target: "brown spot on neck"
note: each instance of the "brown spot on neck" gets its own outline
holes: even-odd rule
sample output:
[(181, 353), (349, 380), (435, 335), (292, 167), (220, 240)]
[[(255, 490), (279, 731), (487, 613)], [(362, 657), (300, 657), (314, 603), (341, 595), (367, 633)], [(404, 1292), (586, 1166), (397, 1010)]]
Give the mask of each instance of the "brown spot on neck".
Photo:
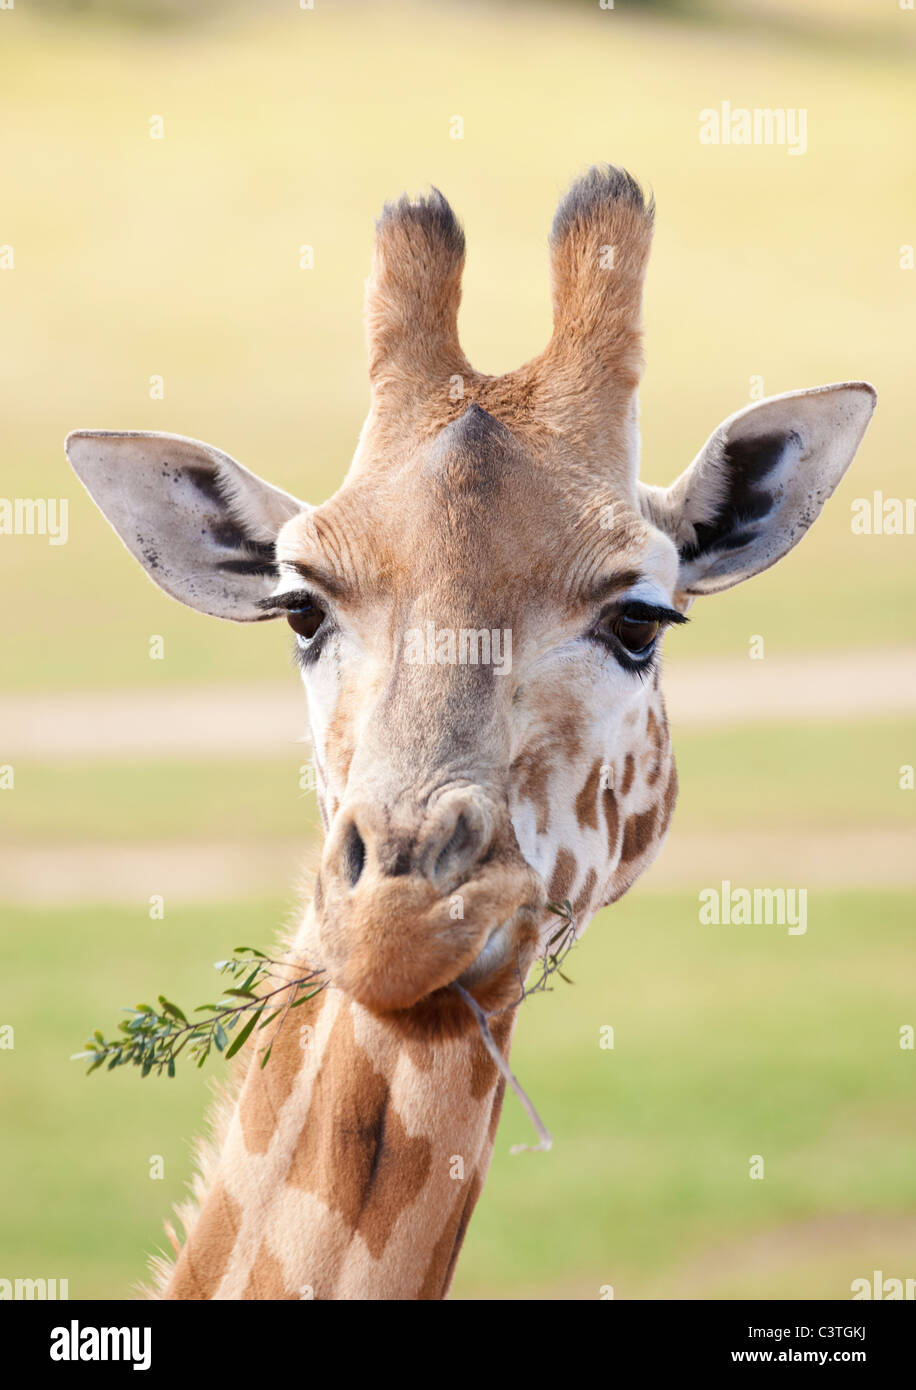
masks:
[(211, 1191), (206, 1205), (202, 1211), (179, 1257), (164, 1295), (167, 1299), (184, 1300), (212, 1300), (226, 1272), (241, 1222), (242, 1213), (239, 1205), (228, 1193), (223, 1185), (217, 1182)]
[(281, 1264), (269, 1247), (266, 1241), (262, 1241), (253, 1265), (245, 1288), (242, 1294), (242, 1300), (298, 1301), (300, 1295), (298, 1291), (290, 1291), (287, 1287)]
[(500, 1074), (494, 1093), (487, 1138), (487, 1144), (491, 1150), (494, 1144), (502, 1109), (506, 1087), (506, 1082), (504, 1077)]
[(628, 818), (625, 825), (621, 850), (621, 863), (627, 863), (640, 857), (647, 852), (653, 842), (658, 810), (657, 806), (652, 806), (644, 812), (635, 814)]
[[(471, 1079), (470, 1094), (474, 1100), (482, 1099), (492, 1087), (499, 1074), (495, 1065), (481, 1038), (476, 1036), (471, 1042)], [(513, 1024), (513, 1013), (507, 1012), (494, 1016), (490, 1026), (491, 1033), (501, 1053), (507, 1056), (508, 1044)]]
[(595, 869), (590, 867), (583, 886), (573, 904), (573, 916), (577, 919), (584, 913), (589, 905), (596, 886), (597, 876)]
[(577, 866), (576, 860), (572, 852), (562, 847), (558, 852), (548, 888), (548, 900), (553, 903), (561, 903), (568, 898), (575, 877)]
[(524, 751), (515, 761), (510, 768), (510, 774), (518, 778), (518, 796), (531, 803), (535, 809), (537, 833), (542, 834), (546, 833), (549, 823), (549, 803), (547, 793), (547, 784), (549, 773), (549, 763), (538, 748)]
[(657, 782), (662, 769), (662, 763), (663, 747), (661, 733), (654, 711), (650, 709), (648, 713), (646, 732), (650, 747), (650, 764), (646, 776), (647, 785), (651, 787)]
[(617, 845), (619, 832), (620, 818), (616, 794), (612, 788), (607, 788), (604, 793), (603, 800), (606, 821), (608, 853), (609, 862), (613, 862), (617, 854)]
[(307, 1003), (281, 1017), (281, 1024), (273, 1035), (273, 1044), (269, 1064), (262, 1068), (260, 1056), (256, 1053), (252, 1056), (239, 1104), (238, 1110), (245, 1146), (249, 1153), (266, 1154), (275, 1131), (280, 1110), (288, 1098), (306, 1057), (302, 1044), (302, 1026), (314, 1025), (324, 1005), (327, 991), (323, 990)]
[(482, 1189), (482, 1182), (476, 1170), (467, 1181), (459, 1185), (459, 1190), (441, 1235), (435, 1246), (417, 1298), (422, 1301), (439, 1300), (445, 1297), (451, 1284), (461, 1247), (474, 1209)]
[(580, 828), (598, 829), (598, 789), (601, 775), (602, 763), (600, 757), (595, 762), (581, 791), (576, 799), (575, 808), (577, 818)]
[(670, 822), (677, 799), (678, 785), (678, 780), (676, 764), (672, 756), (668, 779), (662, 803), (659, 827), (658, 831), (659, 835), (664, 834)]
[(372, 1061), (355, 1037), (350, 1004), (343, 1004), (335, 1021), (316, 1081), (306, 1120), (295, 1149), (287, 1182), (315, 1195), (327, 1207), (339, 1213), (351, 1230), (363, 1237), (372, 1257), (380, 1259), (400, 1213), (413, 1202), (429, 1178), (432, 1148), (428, 1138), (410, 1136), (391, 1100), (388, 1080), (374, 1068)]

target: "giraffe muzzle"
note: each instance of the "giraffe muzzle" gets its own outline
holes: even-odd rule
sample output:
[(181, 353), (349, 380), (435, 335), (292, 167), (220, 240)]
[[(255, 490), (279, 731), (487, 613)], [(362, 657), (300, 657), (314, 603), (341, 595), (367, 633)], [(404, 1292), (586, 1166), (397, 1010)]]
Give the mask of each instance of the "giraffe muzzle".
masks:
[(522, 857), (507, 815), (490, 802), (461, 793), (443, 799), (415, 837), (394, 831), (388, 819), (365, 805), (341, 809), (328, 840), (319, 877), (320, 891), (316, 896), (316, 919), (322, 963), (336, 986), (367, 1007), (383, 1012), (408, 1008), (455, 981), (492, 996), (495, 977), (513, 980), (530, 965), (545, 900), (544, 884)]

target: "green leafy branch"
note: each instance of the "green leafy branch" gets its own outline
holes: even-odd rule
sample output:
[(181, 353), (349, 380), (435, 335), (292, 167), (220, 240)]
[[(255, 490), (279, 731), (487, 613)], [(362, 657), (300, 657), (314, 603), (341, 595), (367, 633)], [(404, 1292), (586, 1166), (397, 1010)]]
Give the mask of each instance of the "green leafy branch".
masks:
[(561, 925), (549, 939), (539, 959), (541, 968), (533, 983), (527, 984), (519, 964), (516, 972), (519, 985), (519, 996), (503, 1007), (489, 1012), (496, 1014), (514, 1010), (530, 995), (551, 990), (550, 979), (556, 974), (568, 984), (574, 983), (561, 968), (576, 941), (576, 924), (571, 902), (568, 898), (561, 903), (546, 903), (546, 910), (561, 918)]
[(260, 1059), (262, 1069), (268, 1062), (276, 1036), (290, 1010), (301, 1006), (327, 986), (321, 969), (290, 979), (290, 963), (273, 959), (255, 948), (243, 946), (235, 948), (231, 959), (214, 962), (216, 970), (238, 982), (223, 990), (218, 1002), (199, 1005), (191, 1014), (205, 1014), (204, 1019), (190, 1019), (180, 1007), (160, 994), (157, 1008), (144, 1003), (122, 1011), (129, 1016), (118, 1024), (120, 1035), (108, 1040), (98, 1029), (87, 1042), (85, 1051), (74, 1055), (71, 1060), (90, 1060), (87, 1075), (106, 1064), (109, 1071), (129, 1063), (140, 1068), (143, 1077), (154, 1071), (174, 1078), (178, 1056), (187, 1048), (188, 1054), (202, 1068), (213, 1048), (230, 1060), (257, 1029), (258, 1033), (277, 1019), (277, 1025)]

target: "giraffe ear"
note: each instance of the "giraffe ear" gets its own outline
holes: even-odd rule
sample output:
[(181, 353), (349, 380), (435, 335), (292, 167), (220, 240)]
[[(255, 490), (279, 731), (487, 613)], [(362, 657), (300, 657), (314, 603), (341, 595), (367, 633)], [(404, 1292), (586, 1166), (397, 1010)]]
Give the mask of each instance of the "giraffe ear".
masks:
[(67, 436), (66, 451), (72, 467), (101, 511), (153, 581), (174, 598), (203, 613), (239, 621), (253, 621), (269, 616), (258, 605), (276, 586), (275, 539), (282, 525), (305, 507), (303, 503), (258, 478), (221, 451), (194, 440), (171, 434), (134, 432), (76, 431)]
[(819, 514), (854, 457), (875, 406), (876, 392), (867, 382), (852, 382), (787, 393), (754, 403), (728, 418), (713, 434), (688, 469), (668, 489), (639, 484), (642, 513), (675, 541), (680, 560), (678, 588), (690, 596), (722, 591), (768, 568), (794, 547)]

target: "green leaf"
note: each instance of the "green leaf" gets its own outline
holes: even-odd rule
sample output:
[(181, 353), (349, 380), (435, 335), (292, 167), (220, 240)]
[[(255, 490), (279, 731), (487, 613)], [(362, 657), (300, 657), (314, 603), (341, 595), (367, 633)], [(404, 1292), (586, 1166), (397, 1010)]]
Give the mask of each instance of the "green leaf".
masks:
[(159, 1000), (164, 1012), (186, 1024), (188, 1021), (183, 1011), (176, 1005), (165, 998), (164, 996), (160, 995)]
[(262, 1070), (265, 1067), (270, 1057), (272, 1050), (273, 1042), (271, 1041), (264, 1053), (263, 1057), (260, 1064)]
[(261, 1010), (255, 1011), (235, 1038), (228, 1049), (225, 1054), (227, 1060), (231, 1059), (239, 1050), (243, 1045), (253, 1030), (257, 1021), (260, 1016)]
[(307, 994), (302, 996), (294, 1001), (290, 1006), (290, 1008), (295, 1008), (306, 1002), (317, 995), (325, 986), (322, 984)]
[(214, 1037), (215, 1045), (220, 1052), (227, 1046), (228, 1040), (225, 1030), (220, 1023), (217, 1023)]

